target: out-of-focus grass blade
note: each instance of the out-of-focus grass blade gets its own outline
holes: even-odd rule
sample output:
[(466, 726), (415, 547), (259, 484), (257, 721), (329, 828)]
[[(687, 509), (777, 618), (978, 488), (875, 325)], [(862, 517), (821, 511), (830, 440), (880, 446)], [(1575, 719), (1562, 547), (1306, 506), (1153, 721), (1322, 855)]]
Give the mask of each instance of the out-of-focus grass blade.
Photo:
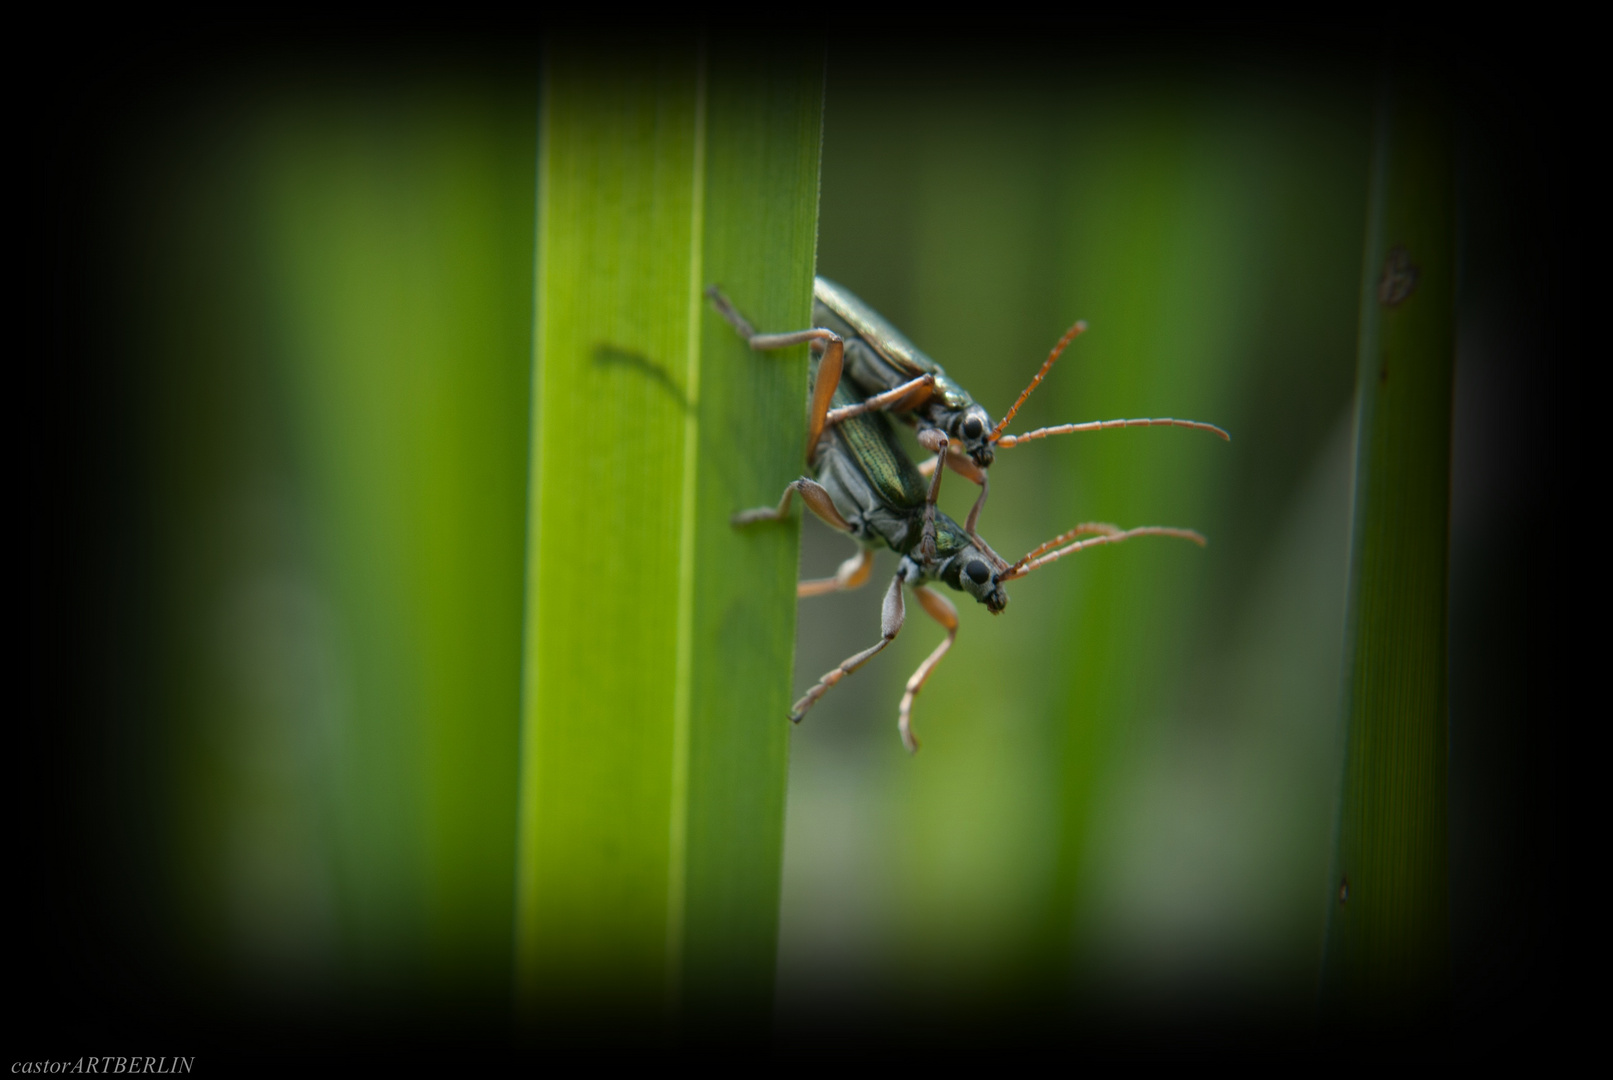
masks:
[(402, 74), (367, 83), (317, 77), (205, 86), (208, 108), (164, 113), (131, 170), (133, 294), (146, 325), (156, 593), (161, 603), (159, 707), (173, 787), (168, 833), (179, 878), (174, 941), (234, 987), (290, 1003), (475, 1002), (502, 1018), (509, 999), (529, 355), (535, 80)]
[(513, 362), (527, 339), (526, 256), (534, 124), (510, 101), (503, 116), (445, 86), (407, 94), (391, 109), (369, 100), (321, 110), (289, 109), (268, 125), (263, 173), (268, 275), (286, 352), (289, 393), (335, 602), (342, 613), (356, 684), (333, 782), (346, 826), (335, 833), (353, 901), (352, 934), (361, 941), (378, 926), (397, 924), (387, 950), (416, 951), (415, 938), (445, 971), (473, 967), (507, 972), (518, 693), (520, 551), (525, 384)]
[(1085, 417), (1154, 414), (1212, 419), (1234, 431), (1232, 446), (1150, 432), (1139, 438), (1075, 437), (1056, 448), (1064, 464), (1067, 519), (1190, 526), (1208, 535), (1208, 549), (1165, 540), (1139, 541), (1062, 568), (1061, 580), (1036, 583), (1069, 596), (1062, 646), (1067, 678), (1061, 753), (1060, 834), (1049, 931), (1055, 941), (1075, 930), (1078, 950), (1100, 948), (1084, 931), (1103, 882), (1093, 880), (1092, 845), (1104, 832), (1100, 816), (1112, 799), (1126, 742), (1155, 714), (1172, 709), (1205, 710), (1186, 687), (1182, 669), (1215, 631), (1204, 595), (1236, 561), (1244, 537), (1229, 533), (1225, 509), (1235, 464), (1250, 430), (1232, 389), (1249, 376), (1261, 349), (1244, 331), (1264, 297), (1230, 268), (1256, 268), (1277, 231), (1253, 194), (1255, 177), (1289, 163), (1270, 140), (1250, 138), (1239, 154), (1228, 154), (1223, 140), (1231, 126), (1208, 105), (1193, 110), (1145, 97), (1126, 108), (1095, 110), (1072, 143), (1109, 147), (1108, 153), (1075, 155), (1068, 213), (1070, 258), (1065, 293), (1092, 327), (1059, 384), (1064, 412)]
[(685, 993), (766, 1012), (771, 990), (782, 832), (797, 533), (792, 523), (735, 533), (728, 518), (737, 509), (773, 501), (801, 468), (806, 351), (754, 355), (704, 303), (703, 286), (718, 281), (759, 328), (802, 328), (810, 318), (822, 98), (821, 52), (780, 44), (764, 62), (690, 40), (625, 52), (564, 40), (550, 49), (542, 108), (536, 336), (519, 856), (518, 959), (524, 1018), (539, 1025), (608, 1008), (649, 1016)]
[(1376, 122), (1371, 199), (1363, 267), (1357, 385), (1358, 421), (1345, 674), (1346, 759), (1338, 824), (1323, 990), (1332, 1010), (1397, 1013), (1426, 1007), (1444, 992), (1448, 960), (1447, 769), (1447, 580), (1455, 278), (1452, 144), (1448, 108), (1435, 91), (1413, 82), (1394, 84), (1387, 75)]

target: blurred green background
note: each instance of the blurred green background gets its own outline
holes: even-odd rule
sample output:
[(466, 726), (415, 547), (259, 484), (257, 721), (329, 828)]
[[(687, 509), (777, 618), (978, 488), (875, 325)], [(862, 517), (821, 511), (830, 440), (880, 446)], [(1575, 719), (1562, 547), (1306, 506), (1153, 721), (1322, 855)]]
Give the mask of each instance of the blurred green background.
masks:
[[(1000, 451), (980, 532), (1009, 559), (1083, 520), (1196, 527), (1211, 539), (1207, 549), (1156, 539), (1080, 554), (1016, 582), (1001, 618), (968, 604), (957, 643), (915, 706), (924, 751), (909, 761), (893, 733), (900, 687), (940, 635), (922, 621), (806, 718), (792, 745), (780, 975), (780, 1024), (806, 1027), (853, 996), (874, 1023), (899, 1002), (919, 1016), (1019, 1012), (1073, 992), (1092, 1013), (1261, 1016), (1305, 1010), (1319, 963), (1336, 754), (1336, 708), (1347, 536), (1355, 328), (1370, 106), (1366, 70), (1251, 72), (1151, 60), (1077, 65), (1057, 78), (963, 74), (943, 63), (932, 77), (883, 76), (874, 65), (832, 62), (827, 101), (819, 268), (891, 318), (1000, 417), (1069, 323), (1089, 323), (1011, 428), (1126, 416), (1182, 416), (1225, 425), (1233, 442), (1167, 428), (1075, 435)], [(876, 630), (878, 596), (866, 593), (801, 601), (797, 690)], [(803, 576), (829, 572), (848, 544), (811, 521), (804, 531)], [(942, 502), (961, 520), (974, 491), (949, 476)]]
[[(1352, 384), (1371, 100), (1371, 48), (1065, 39), (830, 50), (817, 267), (881, 311), (1000, 416), (1071, 321), (1089, 324), (1012, 427), (1161, 414), (1217, 422), (1234, 440), (1160, 428), (1067, 436), (1001, 452), (980, 531), (1009, 559), (1082, 520), (1195, 527), (1208, 548), (1152, 539), (1080, 554), (1018, 581), (1000, 619), (968, 606), (958, 640), (914, 710), (923, 753), (908, 759), (894, 730), (902, 684), (940, 635), (922, 619), (792, 732), (774, 1030), (789, 1039), (931, 1021), (956, 1031), (1056, 1017), (1088, 1024), (1302, 1023), (1311, 1011), (1326, 907), (1350, 488)], [(497, 1043), (508, 1026), (510, 996), (539, 47), (525, 49), (293, 50), (90, 78), (54, 149), (68, 393), (61, 396), (64, 545), (68, 601), (54, 606), (62, 722), (45, 732), (41, 839), (43, 1011), (71, 1032), (259, 1030), (266, 1016), (339, 1031), (419, 1017)], [(1475, 321), (1467, 304), (1458, 385), (1454, 608), (1480, 629), (1453, 632), (1453, 739), (1453, 927), (1475, 956), (1545, 900), (1484, 898), (1539, 866), (1520, 854), (1550, 814), (1501, 835), (1539, 781), (1547, 743), (1508, 736), (1528, 715), (1504, 648), (1523, 602), (1493, 528), (1524, 500), (1512, 460), (1465, 452), (1504, 428), (1519, 365), (1550, 350), (1519, 314)], [(1484, 117), (1524, 129), (1517, 106), (1482, 96), (1466, 120), (1468, 296), (1517, 298), (1519, 170)], [(876, 635), (879, 588), (800, 603), (795, 692)], [(850, 546), (809, 518), (802, 527), (802, 576), (829, 574)], [(961, 519), (974, 491), (949, 475), (942, 504)]]
[(153, 764), (132, 791), (156, 856), (143, 882), (156, 897), (149, 941), (171, 959), (189, 993), (306, 1019), (420, 1008), (505, 1022), (510, 977), (531, 335), (536, 111), (531, 75), (414, 70), (295, 78), (218, 79), (211, 100), (162, 101), (122, 152), (115, 268), (129, 351), (142, 376), (129, 397), (146, 595), (137, 647), (150, 678), (139, 739)]

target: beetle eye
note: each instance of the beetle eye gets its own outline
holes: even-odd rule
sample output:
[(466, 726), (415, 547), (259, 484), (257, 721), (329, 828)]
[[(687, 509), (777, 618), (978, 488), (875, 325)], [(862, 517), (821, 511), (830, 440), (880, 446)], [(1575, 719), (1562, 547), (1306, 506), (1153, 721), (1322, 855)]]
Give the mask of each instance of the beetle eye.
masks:
[(965, 572), (976, 584), (983, 583), (990, 577), (990, 570), (982, 560), (976, 559), (970, 561), (965, 568)]
[(983, 434), (984, 426), (978, 418), (970, 416), (963, 424), (962, 430), (965, 437), (971, 439), (977, 439)]

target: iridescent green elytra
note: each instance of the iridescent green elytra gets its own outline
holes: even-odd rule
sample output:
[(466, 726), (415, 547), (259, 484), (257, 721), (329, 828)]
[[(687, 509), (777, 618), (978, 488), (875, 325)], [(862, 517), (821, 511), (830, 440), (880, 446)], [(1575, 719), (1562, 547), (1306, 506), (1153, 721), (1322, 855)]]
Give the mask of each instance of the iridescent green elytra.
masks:
[(917, 376), (927, 374), (934, 378), (934, 389), (926, 401), (911, 411), (920, 426), (943, 431), (983, 469), (993, 464), (993, 446), (986, 434), (992, 427), (989, 415), (935, 360), (923, 352), (884, 317), (844, 287), (820, 276), (814, 282), (814, 324), (834, 330), (845, 340), (845, 377), (867, 395), (891, 390)]
[[(928, 503), (929, 485), (899, 443), (886, 413), (866, 412), (846, 419), (826, 431), (814, 460), (830, 490), (840, 495), (846, 512), (862, 527), (858, 534), (879, 539), (900, 554), (910, 554), (921, 541), (922, 517)], [(935, 560), (941, 563), (964, 550), (971, 542), (966, 530), (946, 514), (934, 511)], [(865, 482), (877, 503), (871, 506), (828, 475), (838, 472), (848, 460)], [(844, 382), (837, 389), (832, 404), (841, 408), (864, 399)], [(851, 507), (862, 506), (862, 514), (855, 514)], [(834, 455), (838, 460), (826, 461), (826, 455)]]
[[(898, 507), (919, 507), (925, 503), (928, 485), (904, 450), (899, 445), (885, 413), (869, 412), (842, 421), (832, 431), (845, 441), (855, 463), (885, 502)], [(855, 404), (862, 399), (852, 395), (843, 382), (833, 397), (834, 408)]]

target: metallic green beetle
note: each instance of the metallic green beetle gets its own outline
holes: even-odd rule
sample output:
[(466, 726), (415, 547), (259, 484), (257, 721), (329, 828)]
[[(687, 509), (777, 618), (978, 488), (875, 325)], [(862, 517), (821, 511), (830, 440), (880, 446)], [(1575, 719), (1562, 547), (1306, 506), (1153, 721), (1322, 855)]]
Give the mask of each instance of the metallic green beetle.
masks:
[[(1192, 530), (1162, 527), (1121, 528), (1105, 523), (1085, 523), (1043, 544), (1010, 565), (973, 532), (973, 519), (964, 527), (936, 508), (941, 474), (937, 468), (927, 482), (896, 439), (884, 409), (890, 406), (890, 395), (865, 395), (851, 379), (842, 380), (847, 340), (827, 326), (776, 335), (758, 334), (715, 285), (706, 291), (717, 309), (756, 350), (774, 350), (810, 342), (817, 345), (808, 422), (807, 463), (814, 475), (789, 482), (778, 505), (743, 511), (733, 516), (735, 526), (787, 518), (794, 494), (824, 522), (858, 540), (859, 552), (844, 562), (833, 578), (799, 582), (798, 597), (860, 587), (870, 577), (875, 549), (883, 544), (901, 557), (883, 602), (880, 641), (848, 658), (824, 676), (793, 706), (789, 718), (797, 723), (825, 692), (885, 648), (901, 629), (905, 619), (904, 584), (927, 612), (947, 630), (947, 636), (909, 680), (899, 708), (898, 728), (909, 753), (919, 749), (911, 727), (912, 702), (955, 639), (959, 620), (954, 605), (928, 584), (937, 581), (974, 597), (996, 615), (1009, 603), (1003, 584), (1077, 550), (1143, 535), (1176, 536), (1204, 545), (1204, 538)], [(943, 432), (932, 448), (944, 458), (949, 440)]]
[[(833, 330), (844, 342), (844, 378), (857, 386), (866, 396), (878, 399), (876, 407), (889, 411), (915, 426), (921, 443), (939, 456), (926, 464), (924, 472), (944, 460), (948, 467), (981, 486), (981, 492), (965, 523), (972, 535), (989, 490), (986, 471), (994, 462), (995, 450), (1052, 435), (1126, 427), (1169, 426), (1208, 431), (1228, 440), (1228, 433), (1213, 424), (1172, 418), (1137, 418), (1058, 425), (1018, 435), (1003, 435), (1004, 429), (1070, 343), (1086, 329), (1085, 321), (1077, 321), (1056, 343), (1041, 368), (1000, 422), (993, 424), (987, 411), (937, 363), (867, 304), (841, 285), (820, 276), (814, 282), (813, 326)], [(944, 442), (948, 452), (938, 453)]]

